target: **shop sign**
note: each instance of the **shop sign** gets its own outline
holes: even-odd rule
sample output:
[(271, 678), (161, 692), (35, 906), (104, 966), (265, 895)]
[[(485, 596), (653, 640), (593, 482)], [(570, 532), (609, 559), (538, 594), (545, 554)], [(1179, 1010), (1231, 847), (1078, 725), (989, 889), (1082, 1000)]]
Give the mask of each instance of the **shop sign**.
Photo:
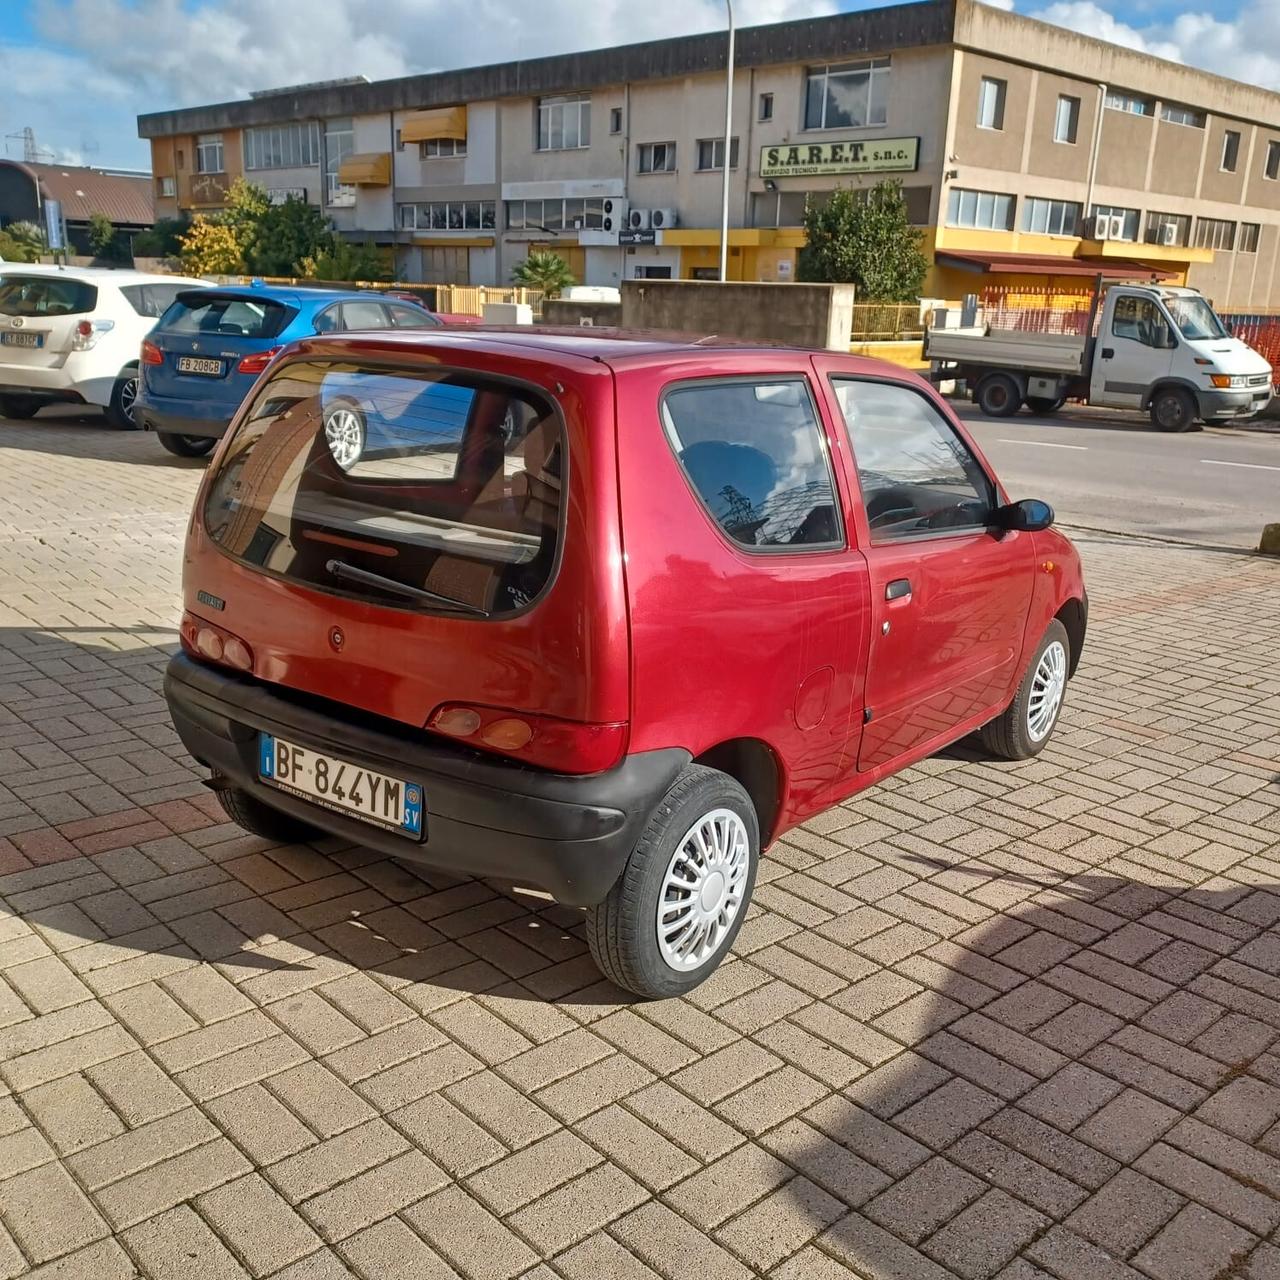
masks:
[(920, 138), (907, 138), (871, 140), (836, 140), (799, 144), (783, 144), (762, 147), (759, 175), (763, 178), (801, 177), (869, 173), (913, 172), (918, 169)]

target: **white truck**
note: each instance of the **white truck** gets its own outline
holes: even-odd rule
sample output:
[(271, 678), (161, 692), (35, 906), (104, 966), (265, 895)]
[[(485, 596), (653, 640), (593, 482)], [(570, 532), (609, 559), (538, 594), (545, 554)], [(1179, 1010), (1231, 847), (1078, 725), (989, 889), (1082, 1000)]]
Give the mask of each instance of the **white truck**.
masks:
[(1156, 429), (1173, 432), (1190, 430), (1196, 421), (1215, 422), (1256, 414), (1267, 406), (1272, 396), (1273, 372), (1266, 359), (1232, 335), (1197, 289), (1158, 285), (1108, 284), (1096, 282), (1082, 334), (1032, 332), (983, 324), (968, 328), (931, 328), (925, 335), (924, 350), (934, 382), (964, 379), (983, 413), (1000, 418), (1016, 414), (1024, 403), (1036, 414), (1055, 413), (1068, 398), (1099, 406), (1148, 411)]

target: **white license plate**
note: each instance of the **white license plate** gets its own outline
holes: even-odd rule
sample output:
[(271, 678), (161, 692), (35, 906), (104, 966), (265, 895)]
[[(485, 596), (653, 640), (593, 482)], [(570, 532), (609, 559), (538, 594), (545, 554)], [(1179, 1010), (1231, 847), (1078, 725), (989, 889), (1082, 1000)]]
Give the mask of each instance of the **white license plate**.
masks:
[(43, 335), (30, 332), (6, 332), (0, 335), (0, 343), (9, 346), (32, 348), (40, 348), (43, 344)]
[(223, 372), (223, 361), (216, 359), (189, 357), (179, 357), (177, 364), (178, 372), (191, 373), (209, 376), (221, 376)]
[(259, 775), (262, 780), (325, 807), (417, 839), (422, 835), (424, 807), (423, 788), (418, 784), (387, 776), (333, 756), (283, 740), (265, 733), (259, 733)]

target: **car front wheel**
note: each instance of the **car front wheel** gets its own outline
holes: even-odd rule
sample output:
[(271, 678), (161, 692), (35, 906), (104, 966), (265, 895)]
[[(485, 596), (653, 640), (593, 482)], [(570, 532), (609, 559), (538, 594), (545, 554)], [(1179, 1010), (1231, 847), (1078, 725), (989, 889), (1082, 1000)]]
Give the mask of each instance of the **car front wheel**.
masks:
[(1057, 723), (1063, 703), (1070, 665), (1070, 642), (1063, 624), (1055, 619), (1048, 626), (1013, 699), (1002, 715), (985, 725), (979, 733), (983, 744), (993, 755), (1010, 760), (1025, 760), (1037, 755), (1048, 742)]
[(1178, 433), (1192, 430), (1196, 423), (1197, 406), (1189, 391), (1175, 387), (1157, 391), (1150, 404), (1150, 419), (1156, 429), (1166, 432)]
[(618, 986), (647, 1000), (684, 995), (709, 977), (728, 952), (743, 923), (754, 885), (760, 849), (759, 825), (752, 800), (736, 780), (716, 770), (692, 764), (685, 767), (653, 811), (617, 883), (603, 902), (589, 910), (587, 935), (593, 957), (604, 975)]

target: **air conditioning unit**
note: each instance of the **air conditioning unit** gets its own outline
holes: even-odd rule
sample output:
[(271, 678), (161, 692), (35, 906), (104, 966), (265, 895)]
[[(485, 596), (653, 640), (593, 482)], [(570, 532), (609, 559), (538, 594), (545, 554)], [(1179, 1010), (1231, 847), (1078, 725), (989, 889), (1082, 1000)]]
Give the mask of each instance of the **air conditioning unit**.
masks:
[(603, 200), (603, 230), (607, 232), (615, 232), (625, 229), (628, 224), (628, 203), (625, 199), (611, 197)]
[(1125, 215), (1099, 214), (1094, 216), (1093, 225), (1093, 238), (1100, 241), (1115, 240), (1123, 240), (1125, 235)]
[(650, 230), (652, 225), (652, 211), (647, 209), (631, 208), (628, 214), (628, 227), (632, 230)]
[(679, 221), (678, 212), (672, 208), (657, 208), (652, 211), (651, 224), (654, 229), (668, 229), (676, 227)]
[(1165, 246), (1173, 246), (1177, 244), (1178, 236), (1178, 229), (1176, 224), (1170, 222), (1161, 224), (1159, 243)]

